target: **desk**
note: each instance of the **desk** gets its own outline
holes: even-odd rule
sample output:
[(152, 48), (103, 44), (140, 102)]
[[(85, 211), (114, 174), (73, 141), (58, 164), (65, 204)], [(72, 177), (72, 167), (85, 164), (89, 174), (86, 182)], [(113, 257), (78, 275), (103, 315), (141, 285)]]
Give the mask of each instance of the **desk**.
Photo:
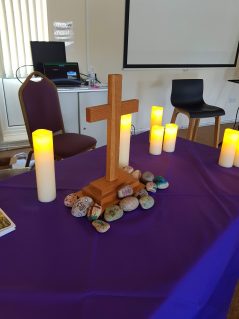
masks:
[(225, 319), (233, 289), (239, 275), (239, 168), (226, 169), (217, 165), (219, 150), (178, 138), (175, 152), (155, 156), (148, 154), (148, 132), (134, 137), (132, 141), (130, 163), (134, 167), (144, 171), (148, 170), (166, 177), (170, 183), (170, 187), (153, 195), (157, 204), (147, 212), (139, 208), (133, 212), (126, 213), (122, 219), (111, 223), (111, 229), (105, 234), (98, 234), (85, 218), (74, 218), (63, 204), (64, 197), (71, 192), (81, 188), (92, 180), (103, 176), (105, 171), (105, 148), (103, 147), (56, 163), (57, 200), (47, 204), (37, 202), (34, 172), (17, 176), (0, 183), (0, 205), (17, 225), (16, 231), (0, 238), (0, 317), (6, 319), (61, 319), (65, 318), (102, 319)]
[(88, 123), (86, 120), (86, 108), (90, 106), (99, 105), (107, 103), (107, 94), (108, 88), (106, 87), (95, 88), (87, 87), (58, 87), (58, 93), (60, 101), (61, 108), (65, 129), (68, 132), (79, 133), (88, 135), (93, 137), (97, 139), (97, 147), (101, 146), (106, 145), (106, 121), (102, 121), (94, 123)]
[[(68, 132), (80, 133), (87, 134), (96, 138), (98, 142), (97, 147), (101, 146), (106, 144), (106, 134), (104, 134), (106, 126), (105, 120), (103, 121), (89, 125), (86, 121), (85, 116), (85, 111), (86, 107), (96, 105), (107, 103), (107, 87), (94, 88), (76, 87), (68, 87), (66, 88), (58, 88), (59, 96), (65, 129)], [(21, 109), (18, 97), (18, 91), (21, 85), (21, 84), (16, 78), (8, 79), (0, 79), (0, 123), (1, 121), (0, 134), (5, 142), (11, 141), (28, 140)]]

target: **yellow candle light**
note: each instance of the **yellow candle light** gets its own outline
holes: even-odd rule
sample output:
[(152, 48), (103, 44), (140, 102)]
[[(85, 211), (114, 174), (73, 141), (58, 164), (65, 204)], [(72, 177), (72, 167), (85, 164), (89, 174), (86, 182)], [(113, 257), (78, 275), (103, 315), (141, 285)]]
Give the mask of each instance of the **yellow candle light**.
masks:
[(55, 171), (54, 164), (53, 144), (53, 140), (52, 131), (47, 130), (43, 129), (38, 129), (32, 133), (34, 153), (37, 188), (38, 200), (41, 202), (48, 202), (53, 201), (56, 197)]
[(151, 129), (150, 142), (150, 146), (149, 153), (153, 155), (160, 155), (162, 151), (162, 147), (164, 131), (164, 127), (162, 126), (157, 125), (153, 125)]
[(232, 129), (225, 129), (222, 146), (221, 149), (219, 160), (219, 164), (220, 166), (228, 168), (233, 166), (234, 159), (236, 154), (236, 148), (239, 136), (238, 132)]
[(119, 166), (122, 167), (127, 166), (129, 163), (130, 143), (131, 129), (131, 125), (132, 115), (130, 114), (126, 114), (128, 115), (123, 115), (121, 116), (120, 133), (120, 138), (119, 157)]
[(176, 143), (177, 132), (178, 130), (178, 126), (177, 124), (169, 123), (170, 124), (166, 124), (165, 128), (165, 132), (163, 144), (163, 150), (167, 152), (174, 152)]
[(160, 126), (162, 125), (163, 111), (163, 107), (161, 106), (152, 106), (151, 110), (151, 114), (150, 129), (150, 136), (151, 134), (151, 130), (153, 125), (157, 125)]
[(161, 126), (162, 125), (163, 111), (163, 107), (161, 106), (152, 106), (151, 113), (151, 123), (150, 127), (152, 128), (153, 125), (157, 125)]

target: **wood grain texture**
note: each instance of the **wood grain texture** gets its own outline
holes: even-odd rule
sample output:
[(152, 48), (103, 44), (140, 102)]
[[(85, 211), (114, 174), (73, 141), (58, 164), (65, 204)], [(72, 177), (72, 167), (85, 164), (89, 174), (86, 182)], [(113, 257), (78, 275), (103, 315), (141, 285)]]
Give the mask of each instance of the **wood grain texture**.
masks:
[(107, 120), (107, 138), (106, 171), (105, 177), (103, 177), (92, 182), (77, 193), (79, 196), (86, 195), (92, 198), (105, 209), (109, 205), (120, 202), (117, 196), (117, 189), (123, 185), (131, 185), (134, 191), (135, 192), (145, 187), (144, 185), (123, 170), (119, 168), (119, 155), (120, 133), (120, 129), (121, 115), (133, 113), (138, 111), (139, 100), (134, 99), (132, 100), (122, 101), (122, 75), (118, 74), (112, 74), (108, 76), (108, 104), (90, 107), (86, 108), (86, 120), (89, 122), (94, 122), (102, 120)]
[(112, 74), (108, 76), (108, 104), (90, 107), (86, 108), (86, 118), (87, 122), (94, 122), (103, 120), (107, 120), (107, 152), (106, 169), (106, 173), (105, 177), (107, 181), (111, 182), (118, 179), (117, 172), (119, 165), (119, 154), (120, 132), (120, 125), (121, 115), (129, 114), (134, 113), (138, 111), (139, 101), (135, 99), (124, 101), (122, 101), (122, 74)]

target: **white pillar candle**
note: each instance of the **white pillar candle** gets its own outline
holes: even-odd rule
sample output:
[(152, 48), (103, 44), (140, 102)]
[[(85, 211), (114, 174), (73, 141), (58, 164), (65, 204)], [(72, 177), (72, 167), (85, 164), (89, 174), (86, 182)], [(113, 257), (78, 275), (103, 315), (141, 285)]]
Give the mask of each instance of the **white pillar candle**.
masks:
[(150, 127), (154, 126), (152, 125), (157, 125), (161, 126), (162, 125), (163, 111), (163, 107), (161, 106), (152, 106), (151, 111), (151, 123)]
[(48, 202), (53, 201), (56, 197), (55, 169), (54, 166), (53, 140), (52, 131), (47, 130), (43, 129), (38, 129), (32, 133), (33, 140), (33, 144), (35, 163), (36, 178), (38, 199), (41, 202)]
[(235, 167), (239, 167), (239, 131), (237, 131), (238, 135), (238, 139), (236, 145), (236, 150), (234, 160), (233, 166), (234, 165)]
[(150, 142), (150, 144), (149, 153), (153, 155), (160, 155), (162, 151), (162, 147), (164, 131), (164, 127), (162, 126), (157, 125), (153, 125), (151, 129)]
[(166, 152), (174, 152), (176, 143), (177, 132), (178, 130), (178, 126), (177, 124), (169, 123), (170, 124), (166, 124), (165, 129), (164, 139), (163, 144), (163, 150)]
[(233, 166), (233, 164), (236, 152), (236, 146), (238, 139), (238, 132), (232, 129), (225, 129), (222, 146), (221, 149), (219, 160), (219, 164), (220, 166), (228, 168)]
[(150, 134), (151, 136), (151, 132), (152, 126), (156, 125), (160, 126), (162, 125), (163, 111), (163, 107), (161, 106), (152, 106), (151, 111), (150, 129)]
[(120, 138), (119, 157), (119, 166), (122, 167), (127, 166), (129, 163), (130, 144), (131, 130), (131, 123), (132, 115), (130, 114), (126, 114), (128, 115), (123, 115), (121, 116), (120, 133)]

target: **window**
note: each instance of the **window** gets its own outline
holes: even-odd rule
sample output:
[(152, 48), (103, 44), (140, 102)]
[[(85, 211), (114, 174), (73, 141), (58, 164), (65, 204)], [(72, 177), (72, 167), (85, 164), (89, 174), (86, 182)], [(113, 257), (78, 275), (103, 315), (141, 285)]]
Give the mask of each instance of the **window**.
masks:
[[(2, 60), (4, 75), (6, 77), (16, 77), (16, 70), (21, 66), (28, 65), (32, 65), (31, 51), (30, 46), (30, 41), (49, 41), (47, 14), (47, 0), (0, 0), (0, 38), (2, 53)], [(19, 74), (21, 76), (26, 76), (27, 72), (26, 68), (21, 68)]]

